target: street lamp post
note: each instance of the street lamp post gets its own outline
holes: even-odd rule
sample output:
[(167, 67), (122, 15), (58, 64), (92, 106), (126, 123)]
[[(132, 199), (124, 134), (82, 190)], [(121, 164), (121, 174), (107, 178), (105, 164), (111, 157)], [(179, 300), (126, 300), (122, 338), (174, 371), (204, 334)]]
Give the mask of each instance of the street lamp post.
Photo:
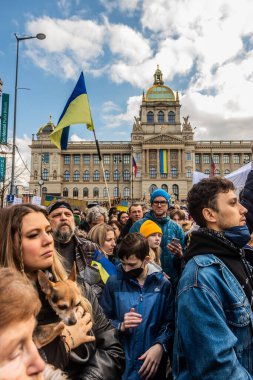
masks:
[(120, 156), (115, 156), (114, 161), (115, 165), (116, 163), (117, 177), (117, 195), (119, 199), (120, 196), (119, 184), (120, 178), (119, 165), (122, 161)]
[(42, 40), (46, 38), (46, 35), (42, 33), (39, 33), (35, 36), (18, 36), (15, 32), (16, 42), (17, 42), (16, 49), (16, 67), (15, 82), (14, 103), (14, 116), (13, 127), (12, 158), (12, 162), (11, 179), (10, 194), (14, 194), (15, 188), (14, 179), (15, 181), (15, 158), (16, 138), (16, 123), (17, 105), (17, 101), (18, 79), (19, 57), (19, 42), (25, 40), (37, 38), (36, 39)]

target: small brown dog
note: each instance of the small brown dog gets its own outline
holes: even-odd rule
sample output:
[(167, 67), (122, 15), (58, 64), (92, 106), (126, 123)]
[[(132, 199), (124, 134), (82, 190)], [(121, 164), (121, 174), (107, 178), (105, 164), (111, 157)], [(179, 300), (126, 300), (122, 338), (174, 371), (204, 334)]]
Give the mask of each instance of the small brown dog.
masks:
[(34, 339), (37, 347), (39, 348), (51, 342), (56, 336), (60, 335), (65, 325), (74, 325), (77, 321), (77, 310), (80, 305), (83, 308), (84, 312), (88, 312), (92, 315), (92, 310), (90, 302), (85, 298), (82, 295), (76, 281), (76, 266), (75, 263), (69, 276), (66, 280), (59, 281), (55, 283), (49, 280), (44, 272), (40, 270), (38, 272), (38, 281), (42, 290), (45, 294), (46, 298), (53, 309), (62, 321), (62, 322), (45, 325), (39, 325), (36, 329)]

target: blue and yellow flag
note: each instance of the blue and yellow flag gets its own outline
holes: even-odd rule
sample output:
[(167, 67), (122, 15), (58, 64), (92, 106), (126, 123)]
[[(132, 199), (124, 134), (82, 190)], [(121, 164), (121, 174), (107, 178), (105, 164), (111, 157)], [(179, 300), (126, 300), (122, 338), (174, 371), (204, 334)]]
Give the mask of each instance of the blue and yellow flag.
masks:
[(79, 124), (83, 123), (86, 124), (88, 129), (92, 131), (94, 128), (87, 93), (83, 73), (82, 71), (76, 85), (70, 97), (67, 102), (63, 111), (59, 119), (57, 126), (54, 130), (50, 135), (51, 142), (56, 145), (58, 149), (66, 150), (67, 148), (69, 132), (70, 125), (75, 124)]
[(168, 157), (167, 150), (165, 149), (160, 149), (160, 173), (163, 174), (168, 174)]

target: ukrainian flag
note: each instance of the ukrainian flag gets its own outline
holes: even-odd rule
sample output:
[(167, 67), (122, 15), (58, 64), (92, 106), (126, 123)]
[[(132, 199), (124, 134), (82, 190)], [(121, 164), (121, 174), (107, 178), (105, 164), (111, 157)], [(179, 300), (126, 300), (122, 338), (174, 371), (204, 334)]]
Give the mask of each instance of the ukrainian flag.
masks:
[(56, 145), (58, 149), (66, 150), (67, 148), (69, 132), (70, 125), (75, 124), (79, 124), (83, 123), (86, 124), (88, 129), (92, 131), (94, 128), (87, 93), (84, 78), (83, 72), (81, 72), (80, 76), (76, 85), (70, 97), (67, 102), (63, 111), (59, 119), (57, 126), (54, 130), (50, 135), (51, 141)]
[(160, 173), (163, 174), (168, 174), (168, 157), (167, 150), (165, 149), (160, 149)]

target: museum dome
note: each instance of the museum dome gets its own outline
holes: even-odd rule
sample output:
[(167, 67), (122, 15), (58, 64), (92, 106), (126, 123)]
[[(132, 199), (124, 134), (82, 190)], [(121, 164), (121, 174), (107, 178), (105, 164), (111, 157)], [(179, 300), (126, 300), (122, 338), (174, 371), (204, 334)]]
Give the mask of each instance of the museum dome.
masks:
[(157, 69), (154, 75), (154, 82), (153, 86), (148, 89), (146, 93), (146, 101), (175, 101), (175, 96), (173, 92), (169, 87), (164, 85), (163, 79), (163, 75), (161, 71), (157, 65)]
[(41, 127), (38, 132), (37, 135), (44, 134), (50, 134), (55, 128), (55, 126), (52, 121), (52, 117), (50, 114), (50, 119), (47, 124)]

